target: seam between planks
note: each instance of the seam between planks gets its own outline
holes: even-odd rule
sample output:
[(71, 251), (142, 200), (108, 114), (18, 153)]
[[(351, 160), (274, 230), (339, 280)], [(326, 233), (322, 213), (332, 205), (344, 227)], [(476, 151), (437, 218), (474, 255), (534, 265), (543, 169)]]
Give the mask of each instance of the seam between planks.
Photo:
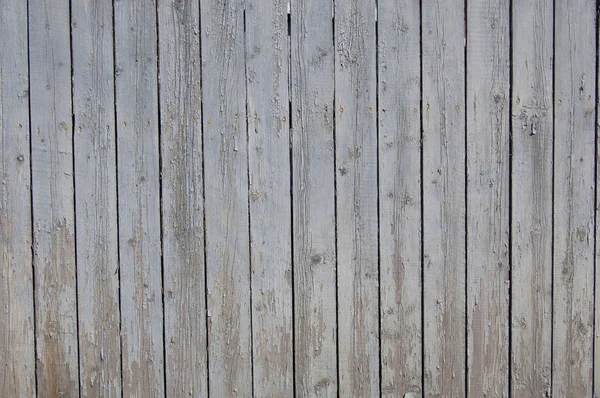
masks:
[(420, 147), (420, 233), (420, 266), (421, 290), (420, 294), (421, 304), (421, 391), (421, 396), (425, 397), (425, 332), (425, 316), (424, 277), (424, 225), (424, 173), (423, 150), (424, 131), (423, 114), (423, 24), (423, 0), (419, 0), (419, 46), (420, 80), (419, 84), (420, 88), (420, 104), (419, 108), (420, 116), (420, 139), (419, 143)]
[(465, 274), (464, 278), (465, 294), (465, 299), (464, 308), (465, 314), (464, 323), (465, 327), (464, 356), (464, 373), (463, 380), (464, 384), (465, 396), (469, 398), (469, 373), (470, 373), (468, 356), (469, 350), (469, 292), (468, 251), (468, 165), (468, 117), (467, 113), (468, 105), (468, 48), (467, 50), (468, 43), (467, 39), (468, 35), (468, 0), (464, 0), (463, 8), (464, 28), (464, 44), (463, 48), (464, 66), (464, 91), (463, 93), (465, 106), (463, 110), (464, 124), (464, 182), (465, 186), (464, 191), (465, 234), (464, 247), (464, 262)]
[(513, 109), (512, 103), (513, 93), (513, 20), (512, 14), (513, 2), (509, 0), (509, 13), (508, 17), (509, 23), (509, 81), (508, 104), (509, 119), (508, 122), (509, 142), (508, 189), (508, 245), (508, 278), (509, 282), (508, 297), (508, 387), (508, 395), (512, 394), (512, 301), (512, 276), (513, 256), (512, 244), (513, 240), (512, 229), (512, 222), (513, 218), (512, 211), (513, 189), (512, 183), (513, 167)]
[(379, 0), (374, 0), (375, 6), (375, 87), (375, 107), (376, 149), (376, 169), (377, 201), (377, 265), (378, 317), (377, 329), (378, 343), (378, 367), (379, 381), (378, 385), (380, 397), (382, 394), (382, 385), (383, 381), (382, 372), (382, 339), (381, 326), (382, 322), (381, 299), (381, 241), (380, 237), (381, 223), (380, 200), (380, 137), (379, 114), (380, 110), (379, 103), (379, 85), (380, 81), (379, 76), (379, 27), (378, 23), (379, 15)]

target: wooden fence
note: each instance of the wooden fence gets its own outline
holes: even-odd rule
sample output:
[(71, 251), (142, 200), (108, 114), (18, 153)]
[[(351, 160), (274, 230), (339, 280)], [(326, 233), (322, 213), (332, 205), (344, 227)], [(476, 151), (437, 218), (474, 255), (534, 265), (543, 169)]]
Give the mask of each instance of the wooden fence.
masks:
[(152, 397), (157, 396), (240, 397), (600, 397), (600, 277), (594, 270), (599, 253), (598, 206), (598, 37), (596, 0), (334, 0), (155, 0), (0, 0), (0, 397)]

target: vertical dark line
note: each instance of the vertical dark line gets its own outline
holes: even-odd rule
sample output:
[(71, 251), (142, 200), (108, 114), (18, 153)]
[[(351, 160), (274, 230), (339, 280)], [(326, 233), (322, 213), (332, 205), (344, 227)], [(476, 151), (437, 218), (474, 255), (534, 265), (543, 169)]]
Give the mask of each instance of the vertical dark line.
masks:
[(555, 53), (556, 15), (555, 11), (556, 7), (556, 0), (552, 0), (552, 85), (552, 125), (551, 129), (552, 133), (552, 180), (551, 184), (552, 194), (552, 204), (551, 217), (552, 221), (551, 232), (551, 290), (551, 314), (550, 333), (551, 337), (550, 342), (550, 392), (549, 396), (553, 396), (554, 358), (554, 256), (555, 252), (554, 248), (555, 228), (555, 126), (554, 122), (556, 109), (555, 104)]
[(598, 159), (598, 92), (599, 42), (598, 44), (599, 31), (598, 24), (600, 0), (596, 1), (595, 37), (596, 41), (595, 74), (595, 114), (594, 119), (595, 123), (594, 148), (594, 208), (594, 233), (593, 282), (592, 297), (593, 303), (592, 308), (594, 308), (592, 330), (592, 390), (592, 394), (594, 397), (596, 384), (595, 371), (595, 357), (597, 348), (595, 343), (596, 339), (596, 314), (598, 309), (596, 307), (596, 280), (597, 274), (596, 270), (597, 260), (597, 210), (598, 188), (597, 184), (598, 178), (598, 169), (597, 165)]
[(464, 281), (465, 291), (465, 301), (464, 305), (465, 317), (464, 324), (465, 328), (464, 343), (464, 355), (465, 365), (464, 380), (465, 396), (469, 397), (469, 364), (468, 360), (469, 344), (469, 327), (468, 323), (469, 319), (468, 302), (469, 281), (468, 262), (468, 171), (468, 129), (467, 106), (468, 84), (468, 0), (464, 0), (464, 5), (464, 66), (464, 111), (464, 188), (465, 234), (464, 250), (465, 262), (465, 277)]
[(35, 253), (35, 239), (33, 193), (33, 150), (32, 137), (33, 133), (31, 103), (31, 83), (30, 38), (30, 23), (29, 0), (27, 0), (26, 6), (27, 14), (27, 44), (28, 100), (29, 134), (29, 160), (30, 174), (29, 178), (30, 186), (30, 206), (31, 240), (31, 259), (33, 307), (33, 328), (34, 358), (34, 368), (35, 390), (36, 396), (38, 396), (38, 358), (37, 333), (36, 288)]
[(381, 226), (380, 201), (380, 155), (379, 150), (380, 146), (379, 105), (379, 28), (378, 24), (379, 12), (379, 0), (375, 0), (375, 62), (376, 66), (375, 71), (375, 86), (376, 131), (376, 150), (377, 162), (376, 166), (377, 184), (377, 254), (378, 308), (378, 356), (379, 394), (381, 397), (382, 391), (382, 384), (383, 380), (382, 373), (382, 355), (381, 324), (382, 320), (381, 311), (381, 253), (380, 230)]
[(424, 134), (423, 111), (423, 73), (423, 0), (419, 0), (419, 52), (420, 74), (419, 78), (420, 94), (420, 139), (419, 143), (420, 147), (420, 154), (419, 158), (420, 162), (420, 240), (421, 290), (420, 294), (421, 302), (421, 394), (423, 398), (426, 395), (425, 390), (425, 295), (424, 293), (425, 289), (424, 242), (424, 174), (423, 151)]
[(508, 397), (512, 392), (512, 301), (512, 274), (513, 256), (512, 245), (513, 241), (512, 234), (513, 206), (512, 208), (513, 188), (512, 180), (513, 168), (513, 126), (512, 122), (513, 108), (512, 104), (513, 92), (513, 34), (512, 1), (508, 0), (509, 4), (509, 84), (508, 107), (508, 112), (509, 118), (508, 122), (509, 136), (509, 168), (508, 183), (509, 187), (508, 210), (508, 223), (509, 227), (508, 236), (508, 260), (509, 264), (508, 273), (509, 286), (508, 291), (508, 351), (507, 355), (508, 359)]
[(333, 99), (332, 103), (333, 143), (333, 162), (334, 184), (334, 221), (335, 241), (334, 245), (335, 257), (335, 291), (336, 311), (335, 315), (336, 319), (335, 323), (336, 353), (336, 359), (337, 389), (336, 393), (338, 398), (340, 397), (340, 359), (339, 328), (339, 282), (338, 259), (338, 217), (337, 206), (338, 202), (337, 197), (337, 152), (336, 109), (336, 56), (337, 52), (335, 50), (336, 46), (335, 35), (335, 0), (331, 0), (332, 26), (332, 42), (334, 54), (333, 59)]

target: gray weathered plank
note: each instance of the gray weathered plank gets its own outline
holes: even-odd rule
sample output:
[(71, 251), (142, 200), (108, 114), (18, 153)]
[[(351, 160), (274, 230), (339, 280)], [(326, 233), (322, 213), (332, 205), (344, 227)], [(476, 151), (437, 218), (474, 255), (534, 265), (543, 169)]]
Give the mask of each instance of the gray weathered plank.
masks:
[(591, 0), (575, 0), (567, 2), (555, 1), (554, 36), (555, 55), (554, 85), (554, 214), (553, 271), (552, 397), (592, 397), (593, 364), (594, 274), (594, 240), (595, 128), (596, 24), (596, 2)]
[(28, 102), (29, 98), (28, 83), (27, 2), (0, 2), (0, 37), (7, 38), (0, 41), (0, 302), (3, 306), (0, 310), (0, 382), (0, 397), (31, 397), (36, 395), (35, 372), (33, 284), (33, 274), (31, 244), (32, 240), (30, 170), (30, 140)]
[(199, 2), (195, 0), (177, 2), (158, 0), (159, 41), (159, 61), (161, 125), (163, 238), (165, 310), (166, 378), (166, 395), (179, 396), (207, 396), (207, 384), (208, 366), (207, 362), (205, 286), (202, 149)]
[(551, 379), (551, 320), (552, 302), (551, 297), (552, 279), (552, 145), (553, 141), (552, 120), (553, 116), (552, 101), (552, 32), (553, 10), (551, 2), (527, 0), (515, 0), (512, 5), (512, 126), (513, 148), (512, 156), (511, 233), (511, 299), (512, 303), (511, 324), (512, 343), (511, 348), (511, 396), (520, 397), (549, 396)]
[(136, 0), (120, 0), (115, 2), (114, 10), (117, 134), (117, 146), (120, 274), (121, 284), (121, 325), (123, 384), (124, 396), (160, 396), (164, 394), (163, 312), (162, 299), (160, 216), (158, 98), (157, 81), (157, 53), (156, 10), (154, 1)]
[(421, 157), (420, 102), (421, 98), (420, 33), (420, 10), (418, 2), (410, 0), (378, 2), (379, 59), (379, 162), (380, 241), (381, 343), (381, 395), (392, 397), (402, 397), (410, 393), (418, 395), (422, 392), (422, 376), (421, 257)]
[(334, 66), (333, 23), (330, 11), (331, 3), (317, 0), (296, 0), (291, 2), (291, 60), (292, 82), (292, 152), (293, 238), (295, 317), (295, 350), (296, 392), (302, 396), (336, 396), (338, 389), (336, 355), (336, 274), (334, 164)]
[(510, 36), (510, 12), (508, 0), (467, 1), (467, 192), (468, 236), (467, 249), (468, 279), (467, 285), (468, 385), (468, 395), (474, 397), (507, 397), (509, 382), (509, 289), (510, 285), (509, 266), (509, 235), (510, 139), (509, 134)]
[(293, 397), (293, 330), (291, 240), (290, 154), (289, 107), (289, 42), (287, 20), (287, 0), (248, 0), (246, 6), (247, 107), (248, 119), (251, 246), (254, 393), (258, 397)]
[(248, 179), (244, 19), (244, 0), (201, 0), (203, 112), (205, 175), (205, 199), (206, 245), (209, 375), (210, 383), (209, 395), (240, 396), (252, 396), (252, 371), (250, 285), (249, 225), (248, 204)]
[(121, 396), (121, 351), (119, 331), (120, 318), (119, 305), (119, 278), (116, 272), (118, 264), (117, 205), (115, 133), (112, 3), (86, 1), (72, 2), (73, 96), (73, 107), (75, 128), (74, 141), (77, 266), (80, 367), (80, 387), (82, 396)]
[(79, 396), (76, 278), (74, 201), (71, 88), (71, 70), (69, 8), (69, 1), (31, 0), (29, 4), (29, 28), (32, 171), (35, 287), (38, 396)]
[(465, 318), (466, 282), (465, 221), (465, 77), (464, 62), (465, 28), (464, 1), (427, 0), (422, 3), (423, 125), (423, 218), (424, 292), (424, 396), (442, 395), (456, 397), (465, 397), (465, 347), (466, 341)]
[(338, 293), (339, 391), (340, 396), (378, 396), (380, 391), (379, 374), (379, 315), (378, 264), (377, 157), (376, 48), (375, 1), (347, 0), (335, 0), (335, 67), (336, 183), (338, 273), (337, 278)]

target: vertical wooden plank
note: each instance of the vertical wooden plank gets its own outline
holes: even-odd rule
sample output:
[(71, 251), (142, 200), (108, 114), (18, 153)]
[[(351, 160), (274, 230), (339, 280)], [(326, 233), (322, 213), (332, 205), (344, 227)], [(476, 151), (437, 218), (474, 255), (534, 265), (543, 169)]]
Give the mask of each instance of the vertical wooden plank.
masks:
[(467, 1), (467, 174), (467, 189), (468, 239), (467, 246), (468, 286), (467, 330), (468, 338), (468, 395), (474, 397), (507, 397), (509, 382), (509, 289), (510, 285), (509, 264), (509, 235), (510, 139), (509, 134), (510, 36), (510, 13), (509, 0)]
[(247, 106), (248, 116), (250, 207), (252, 283), (252, 297), (254, 395), (258, 397), (293, 397), (293, 319), (292, 296), (290, 164), (289, 97), (289, 44), (286, 0), (248, 0), (246, 7)]
[(30, 0), (29, 8), (30, 71), (32, 146), (32, 173), (35, 287), (38, 395), (43, 396), (78, 396), (79, 392), (75, 246), (72, 119), (71, 94), (71, 61), (70, 48), (69, 1)]
[(513, 151), (512, 155), (511, 236), (512, 257), (511, 262), (511, 299), (512, 303), (511, 326), (512, 341), (511, 350), (511, 395), (517, 397), (550, 396), (551, 371), (552, 241), (552, 179), (553, 157), (552, 56), (553, 9), (551, 2), (532, 0), (515, 0), (512, 5), (512, 125)]
[(556, 2), (554, 23), (555, 57), (554, 83), (555, 87), (554, 108), (555, 149), (554, 154), (554, 198), (553, 287), (552, 396), (592, 397), (594, 284), (594, 212), (595, 112), (596, 16), (596, 2), (591, 0), (575, 0), (568, 2)]
[(465, 315), (466, 284), (465, 221), (465, 78), (464, 61), (465, 29), (464, 1), (425, 0), (422, 5), (423, 95), (423, 199), (424, 303), (424, 384), (425, 396), (442, 395), (456, 397), (465, 397), (465, 346), (466, 342)]
[(205, 201), (207, 290), (210, 395), (252, 396), (252, 360), (251, 339), (248, 186), (245, 56), (245, 29), (244, 0), (201, 0), (203, 112), (205, 175)]
[(336, 356), (336, 273), (334, 137), (333, 103), (334, 97), (334, 68), (333, 23), (330, 11), (331, 3), (317, 0), (296, 0), (291, 3), (292, 128), (293, 243), (294, 251), (295, 343), (296, 386), (297, 394), (304, 396), (336, 396), (338, 388)]
[(162, 296), (160, 222), (159, 157), (158, 99), (157, 86), (157, 51), (156, 10), (154, 1), (136, 0), (117, 0), (115, 4), (115, 39), (117, 138), (120, 275), (121, 279), (121, 328), (123, 372), (123, 392), (125, 396), (160, 396), (164, 394), (163, 319)]
[(422, 389), (422, 341), (421, 292), (422, 288), (421, 271), (421, 149), (420, 105), (421, 95), (420, 10), (419, 3), (411, 0), (394, 1), (380, 0), (378, 4), (379, 55), (379, 182), (380, 224), (381, 358), (381, 394), (388, 397), (420, 396)]
[(75, 163), (75, 188), (78, 296), (80, 355), (80, 385), (82, 396), (117, 396), (121, 394), (121, 352), (119, 330), (120, 329), (118, 259), (116, 162), (114, 104), (114, 85), (112, 3), (85, 1), (72, 3), (73, 93), (74, 121), (76, 130), (74, 137)]
[(27, 2), (1, 2), (0, 7), (0, 36), (8, 39), (0, 40), (0, 301), (2, 305), (0, 315), (0, 396), (36, 396), (35, 376), (33, 278), (31, 243), (31, 232), (30, 142), (28, 102), (29, 98), (28, 87)]
[(340, 396), (379, 396), (379, 291), (378, 284), (377, 144), (376, 61), (375, 1), (337, 0), (335, 4), (335, 75), (336, 169), (337, 193), (336, 197), (337, 215), (338, 291), (339, 391)]
[(162, 171), (162, 189), (165, 322), (166, 365), (166, 395), (179, 396), (207, 396), (207, 367), (205, 285), (202, 148), (199, 4), (198, 0), (186, 0), (178, 2), (158, 0), (159, 41), (159, 64)]

